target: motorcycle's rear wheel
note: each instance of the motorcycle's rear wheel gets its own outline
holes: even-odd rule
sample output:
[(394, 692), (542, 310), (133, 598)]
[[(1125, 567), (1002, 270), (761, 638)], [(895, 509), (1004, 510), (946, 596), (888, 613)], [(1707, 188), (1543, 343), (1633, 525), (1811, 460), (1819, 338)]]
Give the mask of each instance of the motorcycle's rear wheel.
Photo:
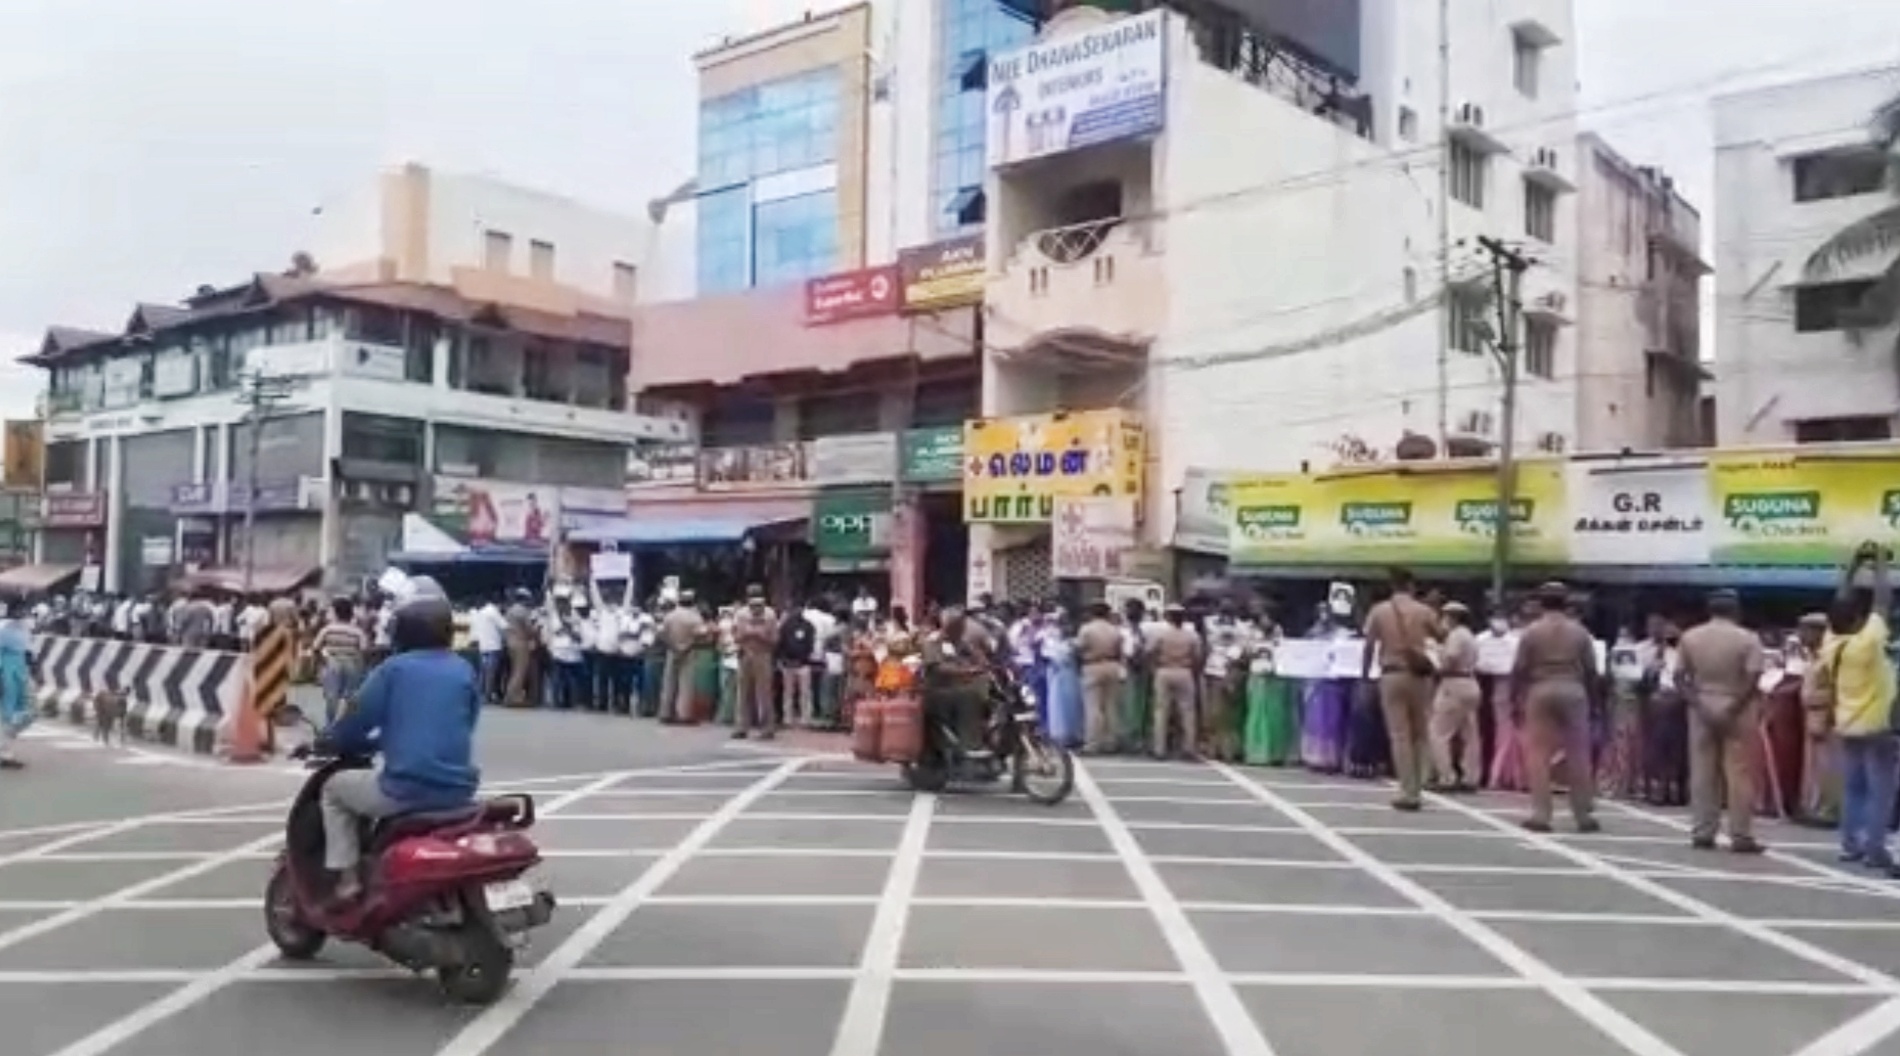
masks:
[(267, 934), (285, 960), (306, 961), (315, 957), (326, 943), (326, 933), (311, 926), (303, 920), (297, 906), (296, 898), (287, 865), (280, 863), (273, 871), (267, 883), (264, 910)]
[(471, 917), (462, 926), (458, 937), (463, 947), (463, 961), (458, 965), (441, 967), (436, 971), (438, 985), (448, 998), (460, 1004), (483, 1006), (492, 1005), (506, 990), (514, 963), (513, 951), (488, 920)]

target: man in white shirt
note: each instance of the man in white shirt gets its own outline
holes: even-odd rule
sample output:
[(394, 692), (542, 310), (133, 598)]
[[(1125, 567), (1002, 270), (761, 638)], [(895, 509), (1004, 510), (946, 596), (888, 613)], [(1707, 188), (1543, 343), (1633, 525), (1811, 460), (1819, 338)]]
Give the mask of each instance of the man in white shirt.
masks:
[(485, 702), (492, 704), (499, 702), (501, 661), (503, 655), (504, 623), (500, 608), (494, 599), (489, 598), (470, 615), (469, 630), (478, 651), (480, 683)]

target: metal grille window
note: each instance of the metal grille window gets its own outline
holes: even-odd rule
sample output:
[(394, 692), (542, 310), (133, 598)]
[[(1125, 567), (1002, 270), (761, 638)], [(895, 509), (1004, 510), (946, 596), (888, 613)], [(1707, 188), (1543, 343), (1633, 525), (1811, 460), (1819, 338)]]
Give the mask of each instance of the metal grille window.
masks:
[(1476, 297), (1454, 290), (1449, 298), (1448, 309), (1449, 342), (1452, 348), (1469, 353), (1478, 353), (1484, 349), (1486, 337), (1490, 334), (1486, 303)]
[(1454, 199), (1474, 208), (1484, 209), (1486, 186), (1488, 179), (1488, 157), (1462, 143), (1452, 142), (1448, 150), (1451, 173), (1451, 194)]
[(1795, 291), (1795, 329), (1799, 334), (1848, 330), (1854, 325), (1862, 303), (1875, 284), (1874, 279), (1799, 286)]

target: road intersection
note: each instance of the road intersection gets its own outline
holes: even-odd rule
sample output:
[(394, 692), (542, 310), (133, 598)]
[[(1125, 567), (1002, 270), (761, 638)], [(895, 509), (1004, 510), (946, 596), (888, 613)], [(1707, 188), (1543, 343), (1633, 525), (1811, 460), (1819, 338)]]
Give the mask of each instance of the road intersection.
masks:
[[(1340, 1056), (1378, 1050), (1482, 1056), (1529, 1051), (1747, 1056), (1900, 1055), (1900, 886), (1836, 868), (1825, 834), (1766, 825), (1776, 853), (1760, 858), (1691, 851), (1676, 815), (1608, 807), (1601, 836), (1522, 832), (1514, 796), (1438, 800), (1418, 816), (1392, 813), (1380, 786), (1295, 772), (1091, 759), (1072, 801), (1052, 810), (999, 794), (910, 795), (885, 771), (828, 755), (732, 753), (704, 735), (617, 722), (617, 748), (577, 715), (507, 716), (484, 733), (497, 786), (536, 793), (546, 872), (563, 904), (507, 997), (488, 1011), (446, 1007), (433, 988), (357, 949), (331, 946), (314, 964), (282, 964), (264, 944), (259, 896), (291, 782), (283, 774), (110, 764), (111, 751), (42, 751), (28, 784), (0, 784), (0, 1010), (11, 1056), (224, 1056), (352, 1051), (388, 1056), (718, 1052), (732, 1056), (934, 1056), (1000, 1050), (1051, 1055)], [(583, 759), (583, 773), (554, 773), (550, 760)]]

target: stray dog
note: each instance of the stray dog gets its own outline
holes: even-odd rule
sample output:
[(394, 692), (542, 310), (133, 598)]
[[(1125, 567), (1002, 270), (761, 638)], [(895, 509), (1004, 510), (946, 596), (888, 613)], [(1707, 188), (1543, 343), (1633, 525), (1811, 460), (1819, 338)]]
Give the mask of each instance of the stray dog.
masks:
[(124, 724), (127, 708), (127, 698), (123, 692), (114, 690), (99, 690), (93, 694), (91, 701), (94, 724), (94, 737), (101, 744), (109, 745), (116, 730), (121, 747), (126, 744), (126, 733)]

